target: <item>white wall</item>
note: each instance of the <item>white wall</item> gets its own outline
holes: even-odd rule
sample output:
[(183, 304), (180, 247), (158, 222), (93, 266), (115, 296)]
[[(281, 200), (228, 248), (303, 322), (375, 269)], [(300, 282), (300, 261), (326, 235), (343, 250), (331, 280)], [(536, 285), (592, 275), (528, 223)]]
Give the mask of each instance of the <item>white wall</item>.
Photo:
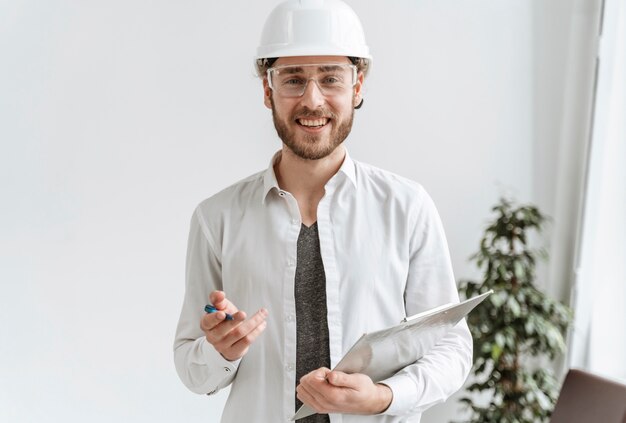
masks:
[[(189, 218), (195, 204), (224, 187), (266, 166), (272, 153), (280, 146), (251, 65), (263, 20), (276, 1), (184, 2), (150, 1), (0, 1), (0, 381), (0, 421), (23, 422), (131, 422), (216, 421), (226, 395), (208, 398), (187, 392), (174, 373), (171, 345), (183, 294), (184, 259)], [(548, 24), (550, 16), (567, 23), (569, 3), (516, 0), (404, 0), (350, 3), (361, 17), (375, 61), (366, 91), (364, 108), (357, 112), (354, 129), (347, 144), (353, 157), (420, 181), (435, 199), (446, 228), (457, 278), (476, 275), (467, 258), (475, 249), (491, 206), (502, 193), (548, 206), (554, 193), (553, 172), (561, 110), (563, 59), (558, 53), (567, 44), (566, 28)], [(424, 422), (444, 421), (455, 415), (459, 405), (449, 402), (427, 413)]]

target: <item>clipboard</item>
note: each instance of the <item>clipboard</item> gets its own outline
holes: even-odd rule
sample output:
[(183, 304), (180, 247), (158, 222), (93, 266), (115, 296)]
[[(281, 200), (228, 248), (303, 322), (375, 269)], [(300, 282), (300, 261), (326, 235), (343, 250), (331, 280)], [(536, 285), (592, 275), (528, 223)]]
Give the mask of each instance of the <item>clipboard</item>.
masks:
[[(361, 373), (367, 375), (376, 383), (392, 376), (406, 366), (415, 362), (421, 358), (441, 340), (447, 332), (469, 313), (475, 307), (494, 291), (489, 291), (461, 302), (442, 305), (406, 318), (399, 324), (386, 329), (365, 334), (361, 336), (333, 369), (347, 373)], [(294, 421), (317, 413), (307, 406), (303, 404), (290, 420)]]

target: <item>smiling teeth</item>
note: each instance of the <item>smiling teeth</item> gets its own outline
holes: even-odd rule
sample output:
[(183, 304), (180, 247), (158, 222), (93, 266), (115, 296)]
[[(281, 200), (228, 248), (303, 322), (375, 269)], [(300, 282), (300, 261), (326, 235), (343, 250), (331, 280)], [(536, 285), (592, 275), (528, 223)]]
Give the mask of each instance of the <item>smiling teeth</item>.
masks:
[(322, 126), (326, 124), (328, 120), (329, 119), (324, 119), (310, 120), (300, 119), (299, 122), (301, 125), (310, 127), (317, 126)]

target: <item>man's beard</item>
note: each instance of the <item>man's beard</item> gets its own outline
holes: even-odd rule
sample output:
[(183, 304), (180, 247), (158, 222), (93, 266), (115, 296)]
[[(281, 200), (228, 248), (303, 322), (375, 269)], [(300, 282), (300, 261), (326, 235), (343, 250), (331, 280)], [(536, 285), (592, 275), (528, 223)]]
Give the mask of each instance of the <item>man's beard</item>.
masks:
[(340, 126), (334, 126), (329, 136), (331, 141), (325, 145), (321, 145), (320, 140), (321, 135), (305, 134), (301, 134), (301, 142), (296, 141), (296, 136), (294, 132), (290, 130), (289, 126), (277, 116), (273, 99), (270, 97), (272, 108), (273, 121), (278, 135), (286, 146), (297, 156), (306, 160), (318, 160), (326, 157), (332, 153), (347, 137), (351, 130), (354, 114), (353, 108), (348, 119), (340, 123), (338, 122), (334, 113), (319, 109), (315, 110), (311, 110), (306, 107), (296, 110), (289, 119), (296, 124), (294, 117), (313, 119), (330, 116), (332, 124)]

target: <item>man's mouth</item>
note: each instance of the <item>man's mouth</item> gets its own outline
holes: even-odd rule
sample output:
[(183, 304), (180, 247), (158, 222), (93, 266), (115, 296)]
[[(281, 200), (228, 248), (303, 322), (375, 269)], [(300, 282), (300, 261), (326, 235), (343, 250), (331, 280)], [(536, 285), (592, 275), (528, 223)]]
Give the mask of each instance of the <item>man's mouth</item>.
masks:
[(296, 121), (299, 125), (311, 128), (317, 128), (325, 126), (331, 120), (328, 118), (322, 118), (310, 119), (298, 118), (300, 119), (296, 119)]

